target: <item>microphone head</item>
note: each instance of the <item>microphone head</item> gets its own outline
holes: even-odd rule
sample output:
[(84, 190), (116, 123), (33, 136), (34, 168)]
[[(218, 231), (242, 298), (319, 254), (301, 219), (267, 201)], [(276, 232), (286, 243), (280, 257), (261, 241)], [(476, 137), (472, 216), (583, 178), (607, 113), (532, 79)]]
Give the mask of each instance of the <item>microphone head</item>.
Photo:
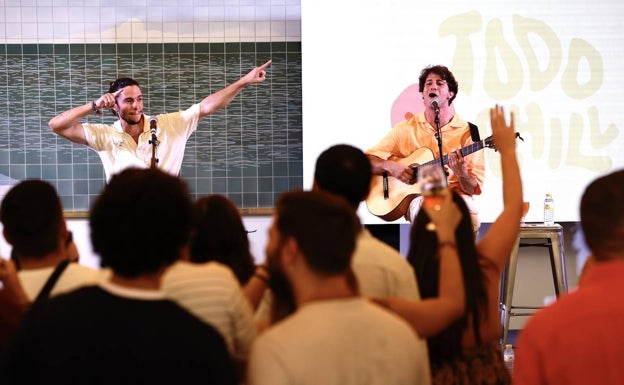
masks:
[(152, 118), (151, 116), (149, 120), (150, 122), (151, 123), (156, 123), (158, 122), (158, 118), (156, 116), (152, 116)]
[(437, 98), (432, 98), (429, 103), (432, 108), (435, 109), (439, 109), (439, 103)]

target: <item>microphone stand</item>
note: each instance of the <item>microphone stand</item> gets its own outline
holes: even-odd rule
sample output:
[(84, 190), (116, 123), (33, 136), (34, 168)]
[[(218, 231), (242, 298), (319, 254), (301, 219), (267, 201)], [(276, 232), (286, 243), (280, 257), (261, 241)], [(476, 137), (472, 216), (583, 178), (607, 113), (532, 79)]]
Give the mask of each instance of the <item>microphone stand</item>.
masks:
[(149, 142), (152, 146), (152, 156), (151, 161), (150, 168), (157, 168), (157, 164), (159, 161), (156, 157), (156, 150), (159, 144), (159, 142), (156, 136), (156, 130), (152, 128), (151, 133), (151, 138)]
[(448, 175), (444, 167), (444, 158), (442, 146), (442, 135), (441, 131), (439, 114), (439, 110), (436, 109), (434, 110), (435, 114), (435, 120), (436, 130), (435, 137), (438, 143), (438, 147), (440, 156), (439, 160), (442, 170), (444, 170), (444, 177), (448, 185), (448, 181), (446, 179)]

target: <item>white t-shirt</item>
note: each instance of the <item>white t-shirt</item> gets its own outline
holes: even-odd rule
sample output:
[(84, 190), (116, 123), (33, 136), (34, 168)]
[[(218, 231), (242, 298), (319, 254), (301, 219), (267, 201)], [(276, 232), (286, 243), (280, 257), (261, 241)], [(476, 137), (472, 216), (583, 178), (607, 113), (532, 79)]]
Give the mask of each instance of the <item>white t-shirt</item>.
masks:
[[(102, 271), (94, 269), (75, 263), (69, 263), (65, 269), (59, 277), (50, 294), (52, 296), (68, 292), (83, 286), (92, 285), (97, 284), (102, 276)], [(56, 267), (46, 267), (35, 269), (23, 269), (18, 272), (18, 276), (27, 296), (31, 301), (35, 299), (53, 272)]]
[(367, 229), (363, 228), (358, 237), (352, 261), (352, 267), (359, 283), (360, 294), (365, 297), (378, 297), (382, 298), (393, 297), (400, 297), (411, 300), (419, 300), (420, 296), (414, 271), (408, 261), (395, 249), (373, 236)]
[(280, 385), (284, 384), (315, 385), (357, 385), (430, 384), (431, 379), (426, 342), (419, 338), (406, 321), (363, 298), (357, 298), (316, 301), (305, 304), (293, 314), (260, 334), (253, 345), (248, 368), (248, 385)]

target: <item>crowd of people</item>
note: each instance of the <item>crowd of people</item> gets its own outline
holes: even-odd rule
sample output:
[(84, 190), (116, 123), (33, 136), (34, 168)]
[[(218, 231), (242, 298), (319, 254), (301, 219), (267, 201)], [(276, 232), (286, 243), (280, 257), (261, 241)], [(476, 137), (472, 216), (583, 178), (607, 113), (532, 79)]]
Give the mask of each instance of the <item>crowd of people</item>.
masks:
[[(90, 209), (89, 223), (92, 248), (101, 257), (101, 269), (80, 266), (56, 190), (43, 180), (23, 180), (7, 193), (0, 205), (3, 234), (13, 251), (10, 258), (0, 258), (0, 382), (4, 384), (89, 383), (328, 384), (511, 384), (545, 384), (620, 383), (623, 373), (619, 363), (624, 349), (619, 342), (619, 324), (624, 318), (624, 301), (613, 295), (621, 288), (624, 269), (624, 170), (598, 178), (586, 190), (580, 205), (582, 229), (592, 252), (578, 289), (535, 315), (520, 334), (514, 373), (505, 367), (500, 344), (499, 289), (501, 274), (518, 234), (522, 213), (522, 182), (516, 156), (514, 118), (497, 105), (490, 110), (492, 137), (500, 156), (503, 209), (485, 234), (477, 240), (478, 218), (471, 196), (479, 193), (484, 174), (481, 161), (450, 150), (448, 186), (433, 197), (416, 196), (405, 213), (411, 224), (409, 250), (406, 257), (373, 236), (360, 221), (356, 209), (370, 196), (373, 176), (386, 173), (406, 183), (413, 183), (413, 170), (396, 160), (437, 135), (447, 135), (458, 143), (471, 143), (470, 125), (455, 114), (452, 104), (459, 86), (446, 66), (435, 66), (424, 69), (420, 79), (426, 111), (397, 125), (387, 137), (367, 152), (347, 144), (332, 145), (317, 157), (312, 189), (283, 192), (276, 202), (263, 264), (255, 265), (240, 212), (224, 195), (209, 195), (192, 202), (186, 183), (168, 169), (123, 164), (107, 165), (108, 183)], [(111, 85), (111, 92), (91, 103), (55, 117), (49, 125), (67, 137), (95, 148), (101, 135), (76, 120), (92, 110), (111, 108), (121, 119), (118, 127), (136, 129), (135, 145), (145, 131), (138, 85), (126, 79), (127, 85)], [(183, 136), (190, 135), (199, 119), (231, 100), (243, 85), (263, 81), (268, 63), (251, 71), (239, 85), (180, 114), (191, 120)], [(410, 128), (423, 133), (412, 137), (406, 133)], [(140, 119), (128, 124), (138, 111)]]

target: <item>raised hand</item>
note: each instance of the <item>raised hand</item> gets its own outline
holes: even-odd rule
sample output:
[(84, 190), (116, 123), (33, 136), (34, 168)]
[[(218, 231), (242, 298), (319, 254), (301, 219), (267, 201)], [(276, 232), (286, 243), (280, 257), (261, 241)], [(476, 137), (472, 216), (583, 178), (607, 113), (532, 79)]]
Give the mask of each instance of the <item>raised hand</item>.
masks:
[(514, 113), (510, 112), (510, 123), (507, 125), (504, 108), (499, 105), (494, 105), (496, 106), (490, 109), (490, 118), (493, 136), (493, 141), (496, 149), (502, 153), (506, 151), (515, 151), (515, 137), (516, 139), (515, 128)]
[(115, 107), (116, 103), (116, 98), (123, 90), (123, 88), (119, 89), (113, 93), (107, 93), (103, 95), (94, 102), (97, 109), (103, 109), (101, 108), (111, 109)]
[(272, 62), (272, 60), (268, 60), (267, 62), (260, 66), (254, 68), (243, 77), (244, 82), (247, 84), (252, 84), (262, 82), (266, 79), (266, 69)]

